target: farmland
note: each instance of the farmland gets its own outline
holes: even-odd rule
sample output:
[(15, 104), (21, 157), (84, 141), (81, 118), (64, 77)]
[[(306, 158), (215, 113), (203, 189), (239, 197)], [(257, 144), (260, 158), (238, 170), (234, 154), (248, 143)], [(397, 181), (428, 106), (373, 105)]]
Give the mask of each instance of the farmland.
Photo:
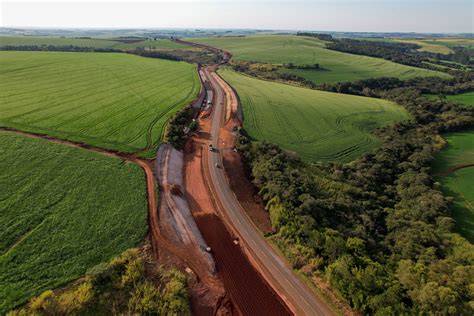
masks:
[(131, 153), (139, 151), (142, 156), (154, 156), (155, 150), (162, 139), (165, 125), (175, 112), (193, 100), (199, 91), (200, 87), (195, 65), (186, 63), (139, 57), (132, 55), (113, 53), (71, 53), (49, 52), (0, 52), (0, 126), (14, 128), (30, 132), (47, 134), (64, 139)]
[(456, 221), (456, 227), (458, 231), (472, 242), (474, 241), (474, 166), (467, 167), (463, 169), (454, 170), (463, 166), (474, 164), (474, 133), (472, 132), (464, 132), (452, 133), (445, 136), (447, 143), (447, 147), (440, 152), (433, 165), (433, 170), (445, 193), (454, 198), (454, 212), (453, 216)]
[(191, 49), (189, 46), (177, 43), (174, 42), (168, 39), (159, 39), (155, 40), (147, 39), (135, 42), (122, 41), (121, 39), (107, 38), (77, 38), (55, 37), (30, 37), (32, 36), (25, 37), (5, 36), (0, 38), (0, 48), (6, 46), (30, 46), (35, 45), (40, 46), (44, 45), (59, 46), (67, 46), (69, 45), (81, 47), (91, 47), (99, 49), (113, 49), (128, 50), (138, 48), (147, 48), (151, 47), (157, 50), (182, 49), (186, 50)]
[(474, 49), (474, 39), (472, 38), (451, 38), (447, 37), (449, 38), (442, 38), (431, 40), (425, 40), (424, 42), (428, 44), (445, 46), (449, 48), (459, 47), (463, 47), (469, 49)]
[(444, 45), (440, 45), (432, 41), (421, 40), (413, 39), (395, 39), (395, 41), (406, 43), (415, 44), (416, 44), (422, 47), (418, 49), (418, 51), (423, 52), (429, 52), (443, 54), (448, 54), (453, 53), (453, 50), (448, 47)]
[(266, 140), (279, 145), (288, 150), (296, 152), (306, 161), (333, 161), (348, 162), (375, 148), (378, 143), (377, 139), (369, 133), (376, 128), (397, 121), (409, 119), (409, 115), (401, 107), (384, 100), (312, 90), (276, 83), (259, 80), (225, 69), (220, 73), (236, 90), (241, 100), (244, 114), (244, 126), (252, 138), (260, 140)]
[(144, 173), (138, 165), (125, 163), (118, 159), (105, 156), (82, 149), (70, 147), (40, 139), (29, 138), (9, 132), (0, 132), (0, 169), (2, 173), (0, 179), (0, 288), (0, 315), (47, 289), (57, 287), (82, 276), (88, 268), (109, 259), (138, 244), (144, 239), (147, 229), (147, 206)]
[[(474, 106), (474, 92), (468, 92), (464, 93), (455, 95), (447, 95), (444, 97), (450, 101), (460, 104), (470, 106)], [(436, 100), (440, 98), (439, 96), (435, 95), (424, 95), (432, 100)]]
[(429, 70), (398, 64), (378, 58), (356, 55), (325, 49), (325, 42), (318, 39), (295, 36), (251, 36), (247, 37), (229, 38), (223, 37), (190, 39), (188, 40), (228, 50), (232, 53), (234, 60), (253, 61), (276, 64), (292, 63), (296, 65), (314, 64), (318, 63), (322, 69), (316, 70), (292, 69), (285, 68), (280, 71), (300, 76), (315, 83), (329, 83), (358, 80), (379, 77), (394, 77), (405, 79), (420, 76), (433, 76), (450, 77), (446, 74)]

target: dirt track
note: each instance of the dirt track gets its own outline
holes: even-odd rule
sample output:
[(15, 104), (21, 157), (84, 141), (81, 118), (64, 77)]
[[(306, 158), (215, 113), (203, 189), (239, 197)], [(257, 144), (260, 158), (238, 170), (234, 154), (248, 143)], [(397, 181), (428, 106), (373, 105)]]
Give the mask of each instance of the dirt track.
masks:
[(208, 148), (211, 118), (206, 113), (202, 113), (199, 120), (200, 126), (200, 132), (187, 143), (185, 150), (185, 180), (186, 196), (197, 224), (205, 240), (212, 248), (217, 267), (218, 275), (222, 278), (226, 290), (234, 307), (233, 314), (254, 315), (288, 315), (289, 313), (285, 306), (249, 261), (239, 245), (234, 244), (234, 239), (218, 216), (217, 209), (208, 185), (205, 164), (207, 160), (207, 156), (210, 152)]
[[(209, 311), (205, 314), (215, 314), (221, 305), (226, 304), (221, 281), (217, 278), (209, 273), (207, 266), (202, 264), (202, 260), (196, 258), (196, 254), (190, 247), (186, 248), (180, 248), (173, 244), (163, 237), (160, 228), (158, 214), (154, 171), (152, 162), (143, 160), (132, 155), (104, 149), (85, 144), (72, 142), (54, 138), (47, 135), (29, 133), (9, 128), (0, 128), (0, 131), (5, 131), (14, 133), (28, 137), (44, 139), (52, 142), (72, 147), (80, 148), (98, 153), (106, 156), (118, 158), (124, 161), (138, 164), (144, 171), (146, 178), (148, 210), (149, 233), (153, 252), (157, 259), (163, 250), (177, 258), (192, 270), (197, 278), (197, 284), (194, 285), (192, 296), (192, 300), (196, 301), (200, 308)], [(225, 311), (225, 305), (222, 309)]]
[(433, 174), (433, 176), (445, 176), (449, 175), (449, 174), (461, 169), (472, 167), (474, 167), (474, 163), (469, 163), (471, 164), (466, 164), (454, 166), (446, 170), (439, 172)]

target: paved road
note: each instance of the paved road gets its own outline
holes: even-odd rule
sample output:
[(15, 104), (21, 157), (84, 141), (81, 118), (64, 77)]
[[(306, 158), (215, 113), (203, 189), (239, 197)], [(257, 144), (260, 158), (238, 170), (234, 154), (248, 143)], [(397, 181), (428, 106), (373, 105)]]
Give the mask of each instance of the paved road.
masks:
[[(287, 266), (285, 262), (267, 242), (251, 221), (245, 212), (232, 191), (226, 179), (222, 165), (222, 159), (220, 151), (216, 151), (209, 155), (208, 164), (211, 180), (215, 195), (221, 204), (224, 212), (227, 219), (239, 234), (240, 239), (244, 244), (249, 252), (252, 259), (258, 266), (263, 273), (265, 278), (270, 284), (274, 290), (278, 293), (295, 315), (334, 315), (334, 312), (328, 307), (326, 303), (316, 296), (291, 269)], [(215, 101), (212, 120), (211, 137), (211, 143), (214, 148), (219, 148), (219, 130), (223, 123), (224, 101), (224, 91), (217, 81), (211, 76), (209, 71), (205, 69), (204, 74), (211, 83), (214, 89), (215, 97)]]

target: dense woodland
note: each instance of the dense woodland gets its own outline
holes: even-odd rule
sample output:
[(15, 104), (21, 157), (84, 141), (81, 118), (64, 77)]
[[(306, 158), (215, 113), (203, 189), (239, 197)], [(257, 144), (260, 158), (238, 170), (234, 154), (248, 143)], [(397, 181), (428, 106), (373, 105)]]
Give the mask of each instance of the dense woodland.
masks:
[[(360, 40), (345, 38), (337, 39), (328, 34), (322, 34), (306, 32), (298, 32), (297, 36), (314, 37), (326, 41), (326, 48), (347, 53), (383, 58), (397, 63), (455, 74), (452, 70), (463, 70), (468, 66), (473, 64), (474, 51), (461, 47), (453, 47), (454, 53), (448, 54), (444, 54), (416, 51), (422, 47), (416, 44), (399, 42), (375, 41)], [(442, 67), (436, 67), (435, 65), (444, 66)]]
[(369, 56), (383, 58), (397, 63), (424, 68), (427, 68), (426, 64), (422, 63), (432, 60), (446, 60), (465, 65), (470, 65), (473, 54), (470, 50), (460, 47), (454, 48), (454, 53), (445, 55), (441, 54), (426, 52), (419, 52), (415, 50), (421, 47), (415, 44), (394, 42), (372, 41), (348, 39), (338, 39), (326, 44), (326, 48), (349, 53)]
[(445, 101), (430, 101), (419, 95), (423, 92), (450, 93), (472, 89), (472, 78), (468, 75), (448, 81), (428, 78), (403, 82), (392, 78), (368, 80), (352, 84), (326, 86), (334, 91), (382, 97), (396, 102), (406, 108), (414, 118), (411, 122), (400, 123), (377, 130), (381, 145), (379, 149), (349, 164), (306, 164), (295, 155), (281, 150), (278, 146), (263, 142), (253, 142), (241, 131), (237, 146), (243, 157), (252, 180), (266, 204), (275, 233), (270, 236), (287, 255), (294, 267), (309, 276), (323, 276), (335, 291), (356, 309), (366, 314), (391, 315), (407, 314), (470, 315), (474, 314), (474, 291), (471, 283), (474, 278), (474, 246), (452, 230), (454, 222), (451, 216), (451, 200), (443, 195), (429, 173), (434, 154), (442, 147), (441, 133), (474, 127), (474, 110)]

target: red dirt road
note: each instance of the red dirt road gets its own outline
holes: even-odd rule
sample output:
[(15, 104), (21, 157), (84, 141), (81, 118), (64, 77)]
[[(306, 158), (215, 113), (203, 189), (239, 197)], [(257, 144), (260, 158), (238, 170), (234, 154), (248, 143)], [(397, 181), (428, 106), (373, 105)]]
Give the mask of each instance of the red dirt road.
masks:
[(185, 180), (186, 196), (197, 224), (206, 242), (212, 249), (217, 268), (218, 276), (223, 280), (225, 289), (234, 307), (233, 314), (252, 315), (286, 315), (290, 314), (286, 307), (251, 264), (239, 245), (234, 244), (234, 239), (220, 219), (210, 190), (207, 184), (207, 178), (204, 164), (207, 160), (208, 151), (208, 132), (210, 128), (210, 118), (202, 118), (205, 114), (199, 120), (201, 131), (198, 136), (193, 137), (187, 144), (185, 150)]

